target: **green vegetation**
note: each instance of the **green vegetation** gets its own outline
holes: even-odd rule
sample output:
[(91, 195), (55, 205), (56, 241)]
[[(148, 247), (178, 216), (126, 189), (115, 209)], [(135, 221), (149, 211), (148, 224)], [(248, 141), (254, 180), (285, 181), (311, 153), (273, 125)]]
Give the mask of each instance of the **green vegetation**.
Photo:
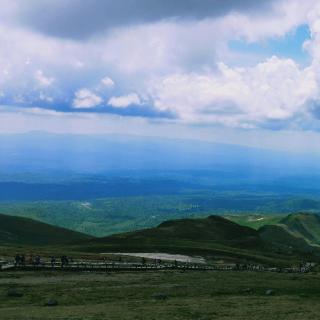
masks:
[(280, 225), (267, 225), (259, 228), (259, 233), (262, 240), (271, 247), (277, 248), (277, 249), (282, 251), (285, 254), (294, 250), (297, 250), (301, 252), (309, 252), (311, 253), (315, 251), (320, 252), (318, 248), (313, 247), (309, 245), (307, 241), (303, 238), (295, 235), (290, 232)]
[[(56, 320), (68, 319), (77, 320), (130, 320), (134, 319), (167, 320), (209, 320), (213, 319), (232, 320), (244, 319), (251, 320), (294, 320), (299, 319), (312, 320), (317, 319), (320, 311), (319, 303), (320, 291), (320, 274), (287, 274), (244, 272), (194, 272), (122, 273), (102, 274), (79, 273), (75, 274), (63, 273), (32, 273), (12, 272), (10, 273), (0, 273), (0, 312), (2, 320), (41, 320), (45, 319)], [(21, 298), (8, 297), (7, 293), (10, 288), (14, 288), (23, 294)], [(45, 307), (49, 299), (55, 299), (59, 304), (54, 307)], [(265, 294), (268, 290), (272, 290), (270, 295)]]
[[(320, 220), (310, 214), (296, 214), (280, 220), (281, 224), (265, 225), (257, 230), (249, 227), (240, 225), (230, 220), (220, 216), (210, 216), (206, 218), (172, 220), (161, 223), (158, 227), (146, 229), (99, 238), (94, 238), (86, 235), (23, 218), (0, 215), (1, 226), (0, 231), (0, 244), (18, 245), (25, 251), (38, 251), (37, 246), (48, 245), (40, 250), (47, 254), (54, 253), (59, 255), (63, 252), (80, 255), (98, 255), (102, 253), (123, 252), (157, 252), (193, 255), (200, 255), (206, 258), (208, 262), (226, 261), (237, 263), (257, 263), (272, 266), (288, 266), (296, 264), (301, 260), (310, 261), (318, 261), (320, 256), (320, 247), (312, 244), (302, 236), (290, 231), (284, 223), (295, 221), (295, 225), (302, 219), (306, 221), (313, 221), (320, 226)], [(312, 230), (316, 230), (316, 226), (312, 224)], [(308, 233), (308, 228), (303, 230)]]
[(310, 243), (316, 244), (320, 244), (320, 216), (312, 214), (299, 213), (295, 214), (291, 214), (279, 221), (280, 224), (284, 226), (289, 231), (295, 235), (302, 238), (306, 239)]
[(240, 214), (236, 215), (225, 215), (224, 217), (239, 224), (240, 225), (249, 227), (257, 230), (262, 227), (266, 225), (273, 225), (279, 223), (284, 216), (285, 215), (264, 214)]
[[(105, 236), (111, 234), (135, 230), (155, 226), (164, 221), (167, 220), (190, 216), (197, 214), (196, 206), (192, 203), (188, 204), (184, 197), (168, 196), (152, 196), (148, 197), (128, 197), (101, 199), (88, 201), (69, 201), (61, 202), (57, 201), (18, 203), (20, 202), (8, 203), (0, 203), (0, 212), (6, 214), (32, 218), (47, 223), (63, 227), (97, 236)], [(205, 210), (198, 213), (198, 214), (209, 215)]]
[(118, 252), (155, 252), (178, 253), (190, 255), (198, 255), (205, 256), (207, 260), (211, 262), (224, 261), (231, 261), (237, 263), (258, 263), (273, 266), (289, 266), (297, 263), (302, 260), (313, 261), (319, 261), (320, 249), (311, 245), (303, 239), (298, 238), (280, 226), (265, 226), (257, 230), (245, 226), (241, 226), (229, 220), (219, 216), (210, 216), (207, 218), (174, 220), (165, 222), (154, 228), (140, 230), (128, 233), (124, 233), (106, 237), (93, 239), (82, 243), (73, 247), (73, 250), (81, 252), (99, 253)]
[(304, 196), (287, 196), (275, 194), (235, 192), (211, 192), (207, 191), (191, 192), (177, 195), (153, 195), (134, 197), (113, 197), (102, 199), (75, 201), (48, 201), (26, 202), (0, 202), (0, 213), (30, 218), (54, 225), (97, 236), (102, 236), (158, 226), (163, 221), (182, 218), (203, 217), (214, 214), (223, 215), (240, 224), (257, 229), (266, 224), (276, 224), (287, 214), (300, 211), (314, 213), (320, 211), (320, 198)]
[(53, 226), (30, 219), (10, 216), (0, 214), (0, 243), (5, 244), (48, 245), (64, 244), (77, 241), (90, 239), (90, 236), (73, 231)]
[(174, 239), (178, 240), (201, 241), (210, 241), (223, 243), (231, 246), (242, 247), (259, 246), (259, 237), (258, 232), (250, 228), (241, 226), (220, 216), (209, 216), (208, 218), (188, 219), (172, 220), (161, 223), (158, 227), (151, 229), (147, 229), (125, 234), (115, 235), (108, 238), (100, 239), (98, 240), (99, 242), (110, 239), (124, 238), (130, 241), (141, 240), (148, 238), (151, 242), (164, 239), (165, 240)]
[(272, 216), (274, 215), (267, 215), (227, 216), (231, 220), (243, 225), (258, 229), (260, 236), (263, 240), (263, 241), (284, 252), (290, 252), (293, 250), (298, 250), (302, 252), (319, 252), (320, 236), (320, 218), (318, 215), (309, 213), (295, 213), (284, 217), (280, 215)]
[[(84, 273), (78, 272), (69, 273), (60, 271), (21, 272), (5, 271), (0, 272), (0, 320), (13, 320), (17, 319), (32, 320), (48, 319), (53, 320), (71, 319), (75, 320), (134, 319), (175, 320), (214, 319), (234, 320), (238, 319), (259, 320), (275, 320), (316, 319), (320, 310), (317, 303), (320, 296), (320, 274), (313, 272), (306, 274), (296, 274), (265, 272), (225, 271), (215, 272), (211, 271), (185, 272), (181, 271)], [(303, 221), (305, 230), (314, 234), (320, 221), (314, 215), (296, 214), (283, 218), (275, 217), (263, 221), (276, 221), (275, 225), (265, 225), (256, 230), (219, 216), (210, 216), (206, 218), (171, 220), (162, 223), (157, 227), (100, 238), (89, 238), (88, 236), (23, 218), (0, 215), (0, 256), (12, 256), (16, 253), (31, 253), (45, 256), (66, 254), (76, 259), (103, 259), (103, 252), (155, 252), (180, 253), (205, 257), (208, 263), (257, 263), (272, 266), (298, 266), (302, 260), (306, 261), (319, 262), (318, 249), (292, 230)], [(51, 307), (45, 306), (52, 300), (56, 305)], [(75, 241), (71, 244), (63, 244), (66, 239)], [(306, 221), (313, 222), (308, 230)], [(8, 246), (5, 242), (12, 242)]]

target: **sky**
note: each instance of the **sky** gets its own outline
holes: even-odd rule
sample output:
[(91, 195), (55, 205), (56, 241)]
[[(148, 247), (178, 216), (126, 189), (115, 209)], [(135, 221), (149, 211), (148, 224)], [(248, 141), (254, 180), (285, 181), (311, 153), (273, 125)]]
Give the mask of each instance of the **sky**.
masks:
[(0, 0), (0, 133), (18, 133), (32, 131), (45, 131), (59, 133), (104, 134), (110, 133), (196, 139), (302, 152), (318, 152), (320, 125), (320, 2), (315, 0), (241, 0), (119, 0), (115, 1), (107, 0)]

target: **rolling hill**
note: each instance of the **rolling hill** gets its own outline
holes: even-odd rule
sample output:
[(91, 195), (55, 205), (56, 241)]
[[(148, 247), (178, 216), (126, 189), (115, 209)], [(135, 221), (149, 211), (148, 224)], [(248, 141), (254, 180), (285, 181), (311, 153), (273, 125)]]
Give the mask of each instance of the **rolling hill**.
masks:
[(0, 214), (0, 244), (29, 245), (59, 245), (78, 241), (91, 239), (92, 237), (85, 234), (54, 226), (30, 219)]
[(296, 236), (303, 238), (307, 241), (312, 244), (320, 244), (320, 216), (315, 214), (303, 213), (298, 213), (294, 214), (291, 214), (279, 221), (279, 224), (283, 226), (290, 232)]
[[(126, 233), (118, 234), (102, 238), (97, 238), (81, 244), (75, 249), (84, 252), (106, 253), (111, 252), (157, 252), (206, 256), (210, 260), (217, 261), (219, 260), (228, 261), (249, 263), (254, 262), (272, 265), (284, 265), (304, 259), (317, 259), (314, 253), (313, 247), (304, 240), (293, 236), (282, 227), (278, 226), (272, 226), (264, 227), (258, 230), (238, 224), (220, 216), (210, 216), (206, 218), (173, 220), (164, 222), (157, 227)], [(289, 244), (291, 240), (293, 240), (291, 247)], [(284, 238), (287, 245), (284, 245)]]
[(160, 239), (173, 240), (205, 241), (218, 242), (227, 245), (239, 247), (250, 247), (257, 246), (260, 242), (259, 236), (256, 230), (247, 227), (241, 226), (233, 222), (219, 216), (213, 216), (213, 215), (206, 218), (190, 219), (183, 219), (166, 221), (162, 223), (157, 227), (124, 234), (116, 235), (110, 238), (118, 239), (117, 238), (123, 239), (124, 238), (134, 241), (142, 239), (146, 239), (159, 241)]
[(294, 251), (302, 253), (320, 253), (320, 249), (311, 245), (302, 237), (296, 235), (287, 230), (286, 228), (280, 225), (265, 225), (259, 229), (259, 234), (262, 240), (266, 244), (270, 247), (280, 252), (287, 253), (291, 253)]
[(320, 254), (320, 218), (317, 214), (303, 213), (293, 213), (279, 220), (278, 223), (262, 226), (258, 231), (262, 240), (271, 247), (286, 253), (294, 251), (302, 253), (310, 253), (319, 256)]
[[(37, 246), (41, 245), (60, 246), (74, 252), (90, 253), (133, 252), (154, 252), (173, 253), (204, 256), (211, 260), (218, 260), (250, 263), (255, 262), (273, 265), (283, 265), (304, 259), (317, 260), (320, 255), (320, 247), (311, 243), (304, 235), (314, 234), (315, 239), (317, 228), (311, 223), (319, 220), (317, 216), (301, 214), (290, 215), (281, 220), (281, 224), (265, 225), (257, 230), (249, 227), (240, 225), (223, 217), (212, 215), (206, 218), (170, 220), (161, 223), (157, 227), (130, 232), (117, 234), (100, 238), (96, 238), (66, 229), (53, 226), (30, 219), (4, 215), (0, 215), (0, 245), (32, 245)], [(304, 226), (310, 224), (310, 228), (299, 228), (301, 221), (306, 222)]]

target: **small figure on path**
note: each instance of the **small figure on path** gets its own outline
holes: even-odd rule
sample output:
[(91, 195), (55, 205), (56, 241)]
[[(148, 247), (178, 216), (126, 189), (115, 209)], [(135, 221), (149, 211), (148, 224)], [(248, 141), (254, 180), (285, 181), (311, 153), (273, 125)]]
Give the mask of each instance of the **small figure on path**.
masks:
[(61, 268), (62, 268), (68, 265), (69, 263), (68, 257), (64, 255), (62, 256), (61, 257)]
[(20, 265), (21, 259), (19, 254), (18, 253), (15, 257), (15, 266), (16, 266)]
[(54, 256), (51, 256), (51, 262), (50, 260), (51, 264), (51, 267), (54, 268), (55, 266), (55, 264), (56, 260)]
[(38, 266), (39, 266), (41, 262), (41, 258), (38, 254), (35, 258), (35, 265)]
[(26, 261), (25, 256), (24, 254), (20, 256), (20, 263), (23, 267), (24, 266)]

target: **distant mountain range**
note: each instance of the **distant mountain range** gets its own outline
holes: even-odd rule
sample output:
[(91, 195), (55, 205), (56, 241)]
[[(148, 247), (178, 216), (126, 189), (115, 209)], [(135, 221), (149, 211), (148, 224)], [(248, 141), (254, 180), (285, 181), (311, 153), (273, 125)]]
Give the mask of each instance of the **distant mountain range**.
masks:
[(0, 135), (0, 201), (78, 200), (94, 199), (106, 197), (175, 194), (192, 190), (219, 190), (232, 191), (237, 190), (255, 192), (269, 192), (297, 194), (314, 193), (320, 191), (320, 175), (314, 174), (320, 170), (320, 160), (309, 156), (243, 146), (223, 144), (200, 141), (167, 139), (116, 135), (100, 136), (65, 135), (42, 133), (41, 132), (17, 135)]
[(225, 177), (234, 172), (238, 173), (238, 178), (266, 177), (272, 175), (280, 176), (279, 170), (286, 169), (287, 174), (311, 172), (312, 168), (320, 166), (317, 160), (309, 156), (243, 146), (192, 140), (164, 139), (164, 138), (114, 135), (94, 136), (53, 134), (37, 132), (26, 134), (0, 135), (0, 165), (1, 171), (15, 173), (19, 172), (40, 173), (46, 172), (101, 173), (107, 172), (116, 174), (133, 171), (148, 174), (180, 170), (200, 170), (221, 171), (225, 173)]

